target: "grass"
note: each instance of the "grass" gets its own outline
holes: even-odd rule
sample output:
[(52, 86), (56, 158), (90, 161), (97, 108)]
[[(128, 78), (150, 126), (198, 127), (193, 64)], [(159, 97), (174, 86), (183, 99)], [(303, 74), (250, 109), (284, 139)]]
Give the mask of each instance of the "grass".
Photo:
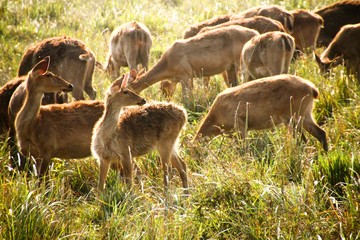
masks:
[[(201, 86), (201, 80), (196, 80), (193, 101), (185, 105), (189, 115), (189, 121), (179, 140), (180, 154), (187, 164), (191, 196), (184, 197), (180, 188), (181, 182), (177, 173), (172, 170), (169, 193), (164, 195), (160, 162), (157, 154), (151, 154), (134, 160), (143, 172), (142, 176), (130, 190), (125, 187), (113, 171), (109, 173), (106, 192), (100, 194), (96, 189), (99, 168), (93, 157), (66, 161), (54, 158), (49, 186), (39, 185), (36, 176), (9, 169), (8, 162), (9, 153), (4, 142), (0, 143), (0, 239), (7, 239), (276, 239), (360, 239), (360, 176), (360, 91), (358, 83), (340, 65), (327, 75), (322, 77), (314, 60), (307, 56), (292, 63), (290, 72), (310, 80), (319, 88), (320, 96), (314, 108), (315, 118), (328, 135), (330, 150), (327, 154), (322, 151), (319, 143), (310, 135), (308, 144), (300, 143), (282, 127), (267, 131), (252, 131), (244, 142), (236, 136), (232, 138), (220, 136), (206, 143), (190, 143), (201, 120), (217, 94), (225, 88), (221, 76), (213, 77), (208, 90)], [(312, 1), (280, 1), (276, 0), (222, 1), (206, 0), (202, 1), (176, 0), (133, 1), (91, 0), (57, 1), (3, 0), (0, 6), (0, 85), (15, 76), (23, 51), (30, 45), (46, 37), (66, 35), (82, 39), (95, 54), (98, 61), (105, 62), (110, 31), (122, 23), (133, 20), (143, 21), (153, 34), (153, 46), (151, 50), (151, 67), (171, 43), (180, 37), (187, 26), (219, 14), (237, 12), (262, 3), (282, 5), (288, 9), (302, 8), (315, 9), (333, 2), (324, 0)], [(96, 69), (94, 77), (94, 87), (98, 90), (98, 99), (103, 99), (103, 93), (112, 81), (102, 72)], [(159, 86), (155, 85), (141, 94), (148, 99), (165, 101), (159, 92)], [(178, 88), (172, 100), (181, 104), (181, 89)]]

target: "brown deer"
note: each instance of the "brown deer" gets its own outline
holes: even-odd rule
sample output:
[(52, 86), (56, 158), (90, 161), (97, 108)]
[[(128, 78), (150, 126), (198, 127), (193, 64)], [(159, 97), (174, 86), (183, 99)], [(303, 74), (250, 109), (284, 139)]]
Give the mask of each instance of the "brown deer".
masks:
[[(24, 166), (21, 166), (21, 163), (24, 163), (25, 158), (19, 154), (16, 144), (14, 123), (16, 114), (20, 109), (23, 103), (25, 96), (25, 86), (24, 82), (27, 76), (25, 74), (24, 76), (16, 77), (6, 83), (0, 90), (0, 135), (2, 136), (8, 133), (7, 140), (7, 144), (10, 150), (10, 163), (13, 168), (17, 167), (18, 169), (22, 170)], [(54, 93), (45, 93), (42, 99), (42, 104), (44, 105), (54, 103)], [(57, 98), (57, 101), (61, 100), (61, 98)]]
[(44, 176), (47, 171), (52, 158), (56, 157), (66, 159), (83, 158), (91, 155), (90, 145), (91, 143), (92, 130), (96, 122), (103, 113), (104, 105), (98, 101), (78, 101), (66, 104), (56, 104), (41, 106), (41, 100), (44, 92), (70, 92), (74, 87), (68, 82), (48, 71), (50, 58), (46, 57), (34, 66), (27, 76), (25, 81), (26, 87), (26, 97), (23, 105), (16, 117), (15, 122), (15, 126), (18, 144), (21, 151), (25, 156), (31, 156), (35, 158), (37, 171), (40, 176)]
[[(30, 70), (42, 59), (48, 55), (51, 59), (51, 63), (48, 70), (73, 84), (74, 88), (72, 92), (73, 97), (77, 100), (81, 100), (84, 99), (83, 90), (87, 93), (92, 100), (96, 98), (96, 92), (92, 86), (92, 77), (95, 65), (95, 58), (92, 52), (87, 48), (83, 42), (77, 39), (64, 36), (60, 37), (47, 38), (28, 48), (25, 52), (22, 58), (18, 72), (18, 76), (27, 75)], [(65, 93), (62, 100), (67, 103), (67, 96)]]
[(149, 71), (144, 74), (139, 76), (134, 82), (130, 83), (129, 87), (137, 93), (158, 82), (167, 79), (171, 79), (176, 82), (180, 82), (182, 86), (183, 97), (187, 97), (192, 87), (192, 77), (212, 76), (221, 73), (226, 70), (228, 71), (228, 77), (232, 87), (237, 85), (237, 73), (239, 68), (241, 51), (244, 44), (254, 36), (258, 35), (258, 32), (241, 26), (229, 26), (222, 28), (213, 30), (206, 33), (197, 35), (191, 38), (182, 40), (178, 40), (164, 53), (160, 59)]
[(220, 24), (214, 26), (206, 27), (202, 28), (199, 32), (199, 34), (204, 33), (210, 30), (223, 27), (234, 25), (237, 25), (245, 27), (256, 30), (257, 31), (261, 34), (268, 32), (274, 31), (278, 31), (285, 32), (285, 30), (283, 26), (279, 21), (271, 19), (271, 18), (260, 16), (253, 16), (255, 17), (246, 18), (242, 18), (233, 20)]
[(233, 15), (234, 14), (226, 14), (224, 15), (216, 16), (210, 19), (208, 19), (199, 23), (194, 24), (189, 27), (184, 31), (183, 38), (186, 39), (192, 37), (196, 35), (200, 32), (202, 28), (214, 26), (230, 21)]
[(250, 80), (287, 73), (294, 53), (295, 47), (294, 38), (289, 34), (277, 31), (262, 34), (254, 37), (244, 45), (241, 56), (241, 72), (243, 81), (246, 82)]
[(262, 6), (254, 7), (237, 14), (226, 14), (217, 16), (192, 25), (185, 30), (183, 36), (184, 39), (192, 37), (196, 35), (204, 28), (226, 23), (226, 22), (234, 20), (239, 20), (259, 16), (267, 17), (280, 22), (288, 33), (292, 32), (294, 21), (292, 14), (288, 11), (281, 7), (276, 5), (272, 5), (270, 6)]
[(327, 70), (340, 64), (343, 62), (347, 70), (348, 74), (353, 74), (360, 84), (360, 50), (359, 46), (360, 36), (360, 23), (358, 24), (351, 24), (343, 26), (339, 32), (337, 33), (335, 37), (321, 55), (321, 58), (316, 59), (322, 70)]
[[(229, 133), (237, 129), (245, 139), (248, 130), (258, 130), (271, 128), (282, 123), (289, 126), (293, 123), (300, 123), (303, 128), (317, 139), (322, 145), (324, 150), (328, 152), (328, 146), (326, 138), (326, 132), (319, 127), (315, 122), (312, 115), (313, 102), (318, 96), (318, 91), (311, 82), (302, 78), (292, 75), (284, 74), (260, 79), (245, 83), (236, 87), (226, 89), (216, 97), (208, 113), (202, 122), (194, 139), (197, 140), (201, 137), (212, 137), (224, 133)], [(304, 134), (302, 139), (305, 140)]]
[(129, 67), (130, 70), (134, 69), (138, 70), (137, 64), (141, 64), (144, 69), (148, 71), (148, 65), (149, 59), (150, 49), (152, 45), (152, 40), (150, 32), (148, 28), (142, 23), (133, 21), (133, 22), (124, 23), (112, 32), (109, 44), (109, 51), (106, 65), (104, 66), (104, 70), (111, 74), (114, 78), (118, 78), (120, 75), (120, 67)]
[(303, 52), (308, 51), (314, 52), (316, 48), (316, 44), (320, 31), (323, 26), (324, 22), (321, 16), (317, 14), (311, 12), (307, 10), (300, 9), (291, 11), (294, 18), (294, 26), (293, 31), (291, 35), (294, 37), (295, 41), (296, 48)]
[(314, 12), (319, 15), (323, 18), (324, 22), (324, 27), (320, 31), (317, 41), (317, 47), (327, 47), (332, 41), (343, 26), (350, 24), (355, 24), (360, 23), (360, 0), (344, 0), (342, 1), (337, 1), (331, 4), (320, 9)]
[(279, 21), (284, 27), (287, 33), (292, 33), (294, 24), (294, 18), (292, 14), (292, 13), (281, 7), (276, 5), (270, 5), (268, 6), (257, 6), (244, 11), (238, 14), (233, 16), (232, 19), (241, 18), (247, 18), (257, 16), (262, 16), (270, 18)]
[[(187, 120), (187, 115), (185, 110), (181, 107), (171, 103), (151, 103), (144, 105), (147, 102), (141, 97), (125, 87), (129, 74), (127, 74), (121, 84), (121, 79), (115, 81), (110, 87), (106, 94), (105, 103), (105, 110), (103, 115), (94, 128), (92, 142), (92, 153), (98, 161), (100, 166), (99, 185), (99, 189), (103, 190), (110, 165), (112, 163), (120, 164), (127, 184), (131, 187), (133, 178), (132, 175), (133, 163), (132, 158), (146, 154), (156, 148), (159, 153), (161, 158), (164, 175), (164, 180), (165, 192), (168, 187), (168, 172), (169, 164), (172, 163), (178, 171), (185, 189), (188, 187), (186, 171), (186, 165), (178, 156), (175, 145), (178, 139), (180, 131), (184, 126)], [(125, 110), (123, 108), (131, 105), (142, 105), (144, 106), (130, 107)]]
[(9, 81), (3, 86), (0, 89), (0, 135), (3, 135), (7, 133), (10, 127), (9, 122), (8, 108), (11, 97), (17, 88), (25, 79), (24, 75), (23, 77), (18, 77), (13, 79)]

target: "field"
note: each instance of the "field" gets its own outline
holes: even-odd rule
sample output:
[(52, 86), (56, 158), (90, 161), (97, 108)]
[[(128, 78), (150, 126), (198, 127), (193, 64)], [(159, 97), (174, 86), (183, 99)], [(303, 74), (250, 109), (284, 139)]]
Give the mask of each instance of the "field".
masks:
[[(182, 193), (180, 177), (174, 169), (171, 173), (170, 188), (166, 195), (163, 191), (162, 171), (159, 158), (156, 152), (134, 160), (142, 171), (142, 176), (130, 191), (112, 170), (108, 176), (106, 189), (102, 194), (96, 190), (99, 168), (94, 158), (70, 160), (54, 159), (50, 173), (50, 182), (47, 186), (38, 184), (36, 174), (28, 174), (9, 168), (8, 160), (9, 156), (4, 137), (0, 141), (0, 239), (271, 239), (360, 239), (360, 84), (341, 66), (334, 68), (330, 74), (323, 76), (312, 57), (306, 55), (291, 64), (290, 72), (313, 82), (319, 88), (320, 98), (315, 104), (314, 114), (317, 121), (327, 133), (330, 150), (327, 154), (312, 136), (307, 135), (308, 143), (302, 143), (295, 138), (282, 126), (266, 131), (251, 131), (245, 141), (235, 134), (232, 138), (220, 136), (208, 142), (190, 143), (200, 123), (216, 95), (225, 88), (221, 75), (211, 78), (209, 90), (202, 86), (202, 79), (196, 79), (193, 100), (184, 104), (189, 116), (186, 128), (182, 131), (179, 146), (179, 154), (187, 164), (190, 189), (190, 195), (186, 197)], [(96, 0), (2, 0), (0, 4), (0, 86), (15, 76), (22, 54), (28, 46), (47, 37), (66, 35), (82, 39), (94, 53), (98, 61), (104, 63), (107, 52), (107, 43), (111, 31), (122, 23), (135, 20), (145, 23), (150, 29), (153, 39), (150, 61), (150, 68), (175, 40), (179, 39), (187, 26), (220, 14), (240, 11), (262, 4), (278, 4), (289, 10), (299, 8), (318, 9), (334, 0), (247, 1), (229, 0), (180, 1), (176, 0), (131, 1)], [(97, 68), (93, 78), (93, 84), (98, 93), (97, 99), (104, 99), (104, 92), (111, 82), (111, 78)], [(157, 84), (140, 94), (148, 100), (166, 101)], [(180, 86), (172, 100), (182, 105)], [(316, 49), (320, 54), (324, 49)]]

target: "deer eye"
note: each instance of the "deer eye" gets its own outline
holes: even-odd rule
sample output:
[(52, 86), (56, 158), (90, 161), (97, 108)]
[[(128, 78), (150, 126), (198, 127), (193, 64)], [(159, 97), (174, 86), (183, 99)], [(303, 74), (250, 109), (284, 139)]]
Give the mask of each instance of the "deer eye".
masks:
[(127, 92), (129, 91), (125, 90), (122, 92), (127, 95), (129, 93)]

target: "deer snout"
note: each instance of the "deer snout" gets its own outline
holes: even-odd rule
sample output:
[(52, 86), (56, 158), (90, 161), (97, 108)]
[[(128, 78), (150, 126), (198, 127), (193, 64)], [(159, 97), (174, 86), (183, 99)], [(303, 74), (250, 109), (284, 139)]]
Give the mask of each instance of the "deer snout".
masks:
[(146, 100), (144, 99), (141, 100), (141, 101), (136, 104), (141, 105), (142, 105), (146, 104)]
[(74, 88), (72, 84), (70, 84), (63, 89), (61, 90), (64, 92), (71, 92), (73, 89)]

